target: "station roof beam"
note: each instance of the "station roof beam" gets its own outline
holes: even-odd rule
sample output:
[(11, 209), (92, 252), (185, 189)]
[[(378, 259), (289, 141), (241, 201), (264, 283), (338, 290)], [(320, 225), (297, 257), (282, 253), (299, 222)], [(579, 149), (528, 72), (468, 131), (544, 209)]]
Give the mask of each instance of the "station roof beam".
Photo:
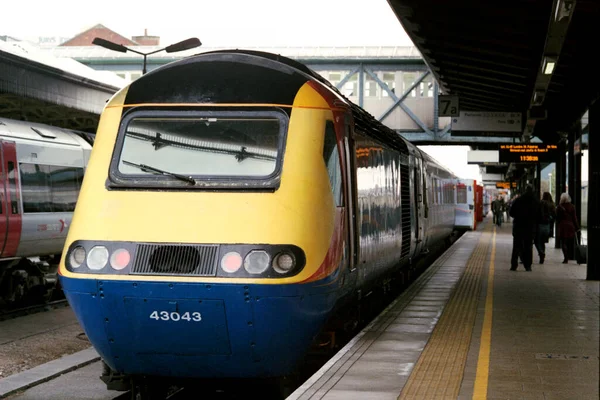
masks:
[(576, 125), (592, 102), (600, 96), (600, 78), (590, 55), (594, 51), (600, 10), (597, 0), (531, 0), (515, 2), (416, 0), (387, 0), (406, 31), (421, 53), (439, 83), (443, 94), (459, 95), (461, 111), (501, 111), (522, 113), (524, 121), (523, 141), (536, 137), (547, 143), (556, 143), (564, 139), (564, 132)]

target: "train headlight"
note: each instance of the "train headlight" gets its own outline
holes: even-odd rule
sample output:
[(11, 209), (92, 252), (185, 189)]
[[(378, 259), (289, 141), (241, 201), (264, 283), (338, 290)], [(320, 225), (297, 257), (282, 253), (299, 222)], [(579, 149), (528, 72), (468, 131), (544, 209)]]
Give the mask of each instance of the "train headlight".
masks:
[(239, 270), (242, 265), (243, 260), (241, 256), (238, 252), (232, 251), (226, 254), (222, 257), (220, 265), (223, 270), (228, 273), (234, 273)]
[(100, 270), (105, 267), (108, 261), (109, 253), (106, 247), (102, 246), (94, 246), (90, 251), (87, 258), (87, 265), (89, 269), (94, 270)]
[(83, 263), (85, 260), (86, 253), (84, 248), (80, 246), (76, 246), (71, 253), (70, 258), (70, 262), (71, 266), (75, 269), (80, 267)]
[(125, 249), (121, 248), (113, 252), (110, 258), (110, 264), (113, 269), (117, 270), (121, 270), (125, 268), (130, 263), (131, 257), (129, 251)]
[(290, 253), (282, 252), (275, 257), (273, 261), (273, 268), (277, 273), (284, 274), (290, 272), (294, 268), (295, 264), (295, 260), (294, 256)]
[(261, 274), (267, 270), (269, 266), (270, 260), (270, 256), (266, 251), (260, 250), (252, 250), (246, 257), (244, 261), (244, 267), (248, 273), (253, 274)]

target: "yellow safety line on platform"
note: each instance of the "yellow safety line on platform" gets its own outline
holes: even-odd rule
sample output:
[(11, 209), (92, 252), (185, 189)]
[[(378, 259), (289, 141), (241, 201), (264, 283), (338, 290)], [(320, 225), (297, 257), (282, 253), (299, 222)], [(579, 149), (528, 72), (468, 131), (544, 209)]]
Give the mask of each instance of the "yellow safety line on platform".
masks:
[(494, 228), (492, 243), (492, 247), (488, 277), (484, 319), (483, 323), (478, 360), (473, 399), (478, 400), (487, 400), (487, 395), (490, 358), (492, 327), (493, 303), (493, 291), (494, 269), (496, 245), (496, 229)]
[(468, 261), (466, 268), (440, 318), (423, 352), (397, 400), (413, 399), (417, 400), (434, 399), (456, 399), (459, 393), (476, 316), (482, 284), (481, 283), (485, 261), (488, 253), (491, 234), (491, 226), (484, 231), (478, 244)]

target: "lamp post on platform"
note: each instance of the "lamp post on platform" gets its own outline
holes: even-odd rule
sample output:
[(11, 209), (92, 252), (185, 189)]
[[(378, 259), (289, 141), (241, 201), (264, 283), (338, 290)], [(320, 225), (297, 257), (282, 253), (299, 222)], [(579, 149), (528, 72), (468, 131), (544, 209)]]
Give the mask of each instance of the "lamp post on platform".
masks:
[(202, 44), (198, 38), (190, 38), (163, 48), (147, 53), (143, 53), (128, 47), (97, 37), (91, 42), (94, 44), (105, 48), (111, 50), (124, 53), (128, 51), (144, 56), (143, 63), (143, 70), (142, 74), (146, 73), (147, 56), (164, 50), (168, 53), (178, 52), (191, 49), (200, 46)]

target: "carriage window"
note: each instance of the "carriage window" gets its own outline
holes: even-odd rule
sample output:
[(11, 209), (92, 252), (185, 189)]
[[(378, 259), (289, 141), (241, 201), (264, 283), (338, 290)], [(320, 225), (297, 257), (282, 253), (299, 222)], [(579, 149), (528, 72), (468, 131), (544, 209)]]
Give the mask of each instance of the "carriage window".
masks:
[(440, 192), (441, 204), (445, 204), (446, 202), (446, 197), (445, 193), (446, 189), (446, 184), (442, 181), (440, 186)]
[(23, 213), (56, 212), (70, 212), (74, 211), (82, 181), (84, 172), (83, 168), (56, 166), (24, 163), (20, 163), (21, 181), (23, 205)]
[(342, 175), (338, 149), (334, 125), (332, 121), (327, 121), (326, 124), (323, 154), (324, 159), (328, 172), (335, 203), (337, 207), (343, 206), (342, 187)]
[(70, 212), (74, 211), (80, 188), (83, 177), (83, 168), (77, 168), (54, 166), (49, 166), (49, 182), (51, 186), (52, 202), (52, 206), (53, 212)]
[(458, 185), (457, 188), (457, 203), (460, 204), (466, 204), (467, 202), (467, 190), (465, 185)]
[(23, 201), (24, 213), (45, 212), (52, 212), (50, 186), (48, 180), (48, 167), (43, 165), (20, 163), (22, 194)]
[(205, 177), (207, 184), (215, 185), (214, 178), (234, 179), (241, 180), (262, 178), (266, 179), (275, 175), (280, 167), (284, 133), (284, 121), (285, 115), (277, 111), (244, 111), (184, 112), (168, 111), (164, 112), (139, 112), (124, 121), (124, 130), (118, 163), (117, 176), (137, 183), (141, 181), (161, 184), (194, 185)]

